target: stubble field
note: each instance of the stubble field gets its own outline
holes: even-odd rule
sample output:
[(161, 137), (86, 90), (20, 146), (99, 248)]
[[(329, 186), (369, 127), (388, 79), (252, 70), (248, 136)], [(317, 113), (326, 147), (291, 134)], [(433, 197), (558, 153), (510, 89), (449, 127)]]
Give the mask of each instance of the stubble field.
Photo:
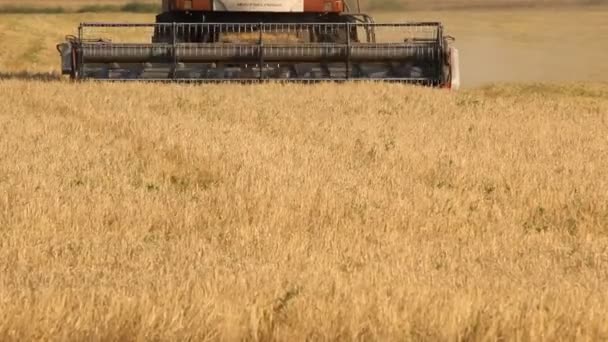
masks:
[[(415, 12), (414, 18), (438, 17), (461, 38), (467, 89), (458, 93), (396, 85), (240, 85), (74, 84), (58, 78), (54, 44), (80, 20), (144, 20), (150, 16), (117, 14), (40, 16), (0, 15), (0, 43), (13, 45), (0, 53), (0, 340), (316, 340), (608, 340), (608, 86), (602, 58), (606, 52), (590, 34), (608, 30), (597, 9), (576, 12), (596, 30), (580, 25), (576, 35), (540, 30), (566, 16), (567, 12), (517, 11), (454, 13)], [(529, 83), (541, 80), (540, 64), (530, 64), (529, 52), (550, 57), (541, 67), (565, 66), (566, 59), (578, 61), (549, 84)], [(518, 51), (497, 69), (492, 67), (495, 51), (475, 41), (509, 41)], [(560, 36), (578, 49), (556, 57)], [(528, 82), (497, 85), (482, 84), (503, 80)], [(541, 46), (529, 40), (541, 37)]]

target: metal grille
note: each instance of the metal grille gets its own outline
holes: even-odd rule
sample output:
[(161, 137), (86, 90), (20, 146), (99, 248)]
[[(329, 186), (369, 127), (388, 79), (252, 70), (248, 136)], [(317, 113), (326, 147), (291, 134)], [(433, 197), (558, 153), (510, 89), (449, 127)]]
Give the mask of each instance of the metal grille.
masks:
[(71, 44), (75, 54), (76, 77), (83, 79), (134, 80), (165, 80), (218, 82), (297, 81), (303, 82), (357, 80), (376, 80), (418, 83), (436, 85), (442, 82), (444, 59), (443, 29), (440, 23), (424, 23), (381, 24), (367, 23), (280, 24), (250, 23), (235, 24), (190, 23), (157, 24), (132, 24), (86, 23), (80, 25), (78, 39)]

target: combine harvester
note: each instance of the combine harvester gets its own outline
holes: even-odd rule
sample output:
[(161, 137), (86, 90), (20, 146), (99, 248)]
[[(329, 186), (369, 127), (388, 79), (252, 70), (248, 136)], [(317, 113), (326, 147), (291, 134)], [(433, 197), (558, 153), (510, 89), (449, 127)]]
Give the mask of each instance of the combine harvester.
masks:
[(155, 24), (99, 23), (81, 23), (77, 36), (69, 36), (66, 42), (57, 46), (61, 56), (63, 74), (70, 75), (72, 79), (218, 82), (261, 82), (272, 81), (295, 82), (340, 81), (381, 81), (411, 83), (456, 89), (460, 86), (458, 51), (451, 45), (453, 38), (444, 35), (443, 26), (437, 22), (376, 23), (369, 15), (351, 12), (346, 0), (163, 0), (163, 13), (157, 15)]

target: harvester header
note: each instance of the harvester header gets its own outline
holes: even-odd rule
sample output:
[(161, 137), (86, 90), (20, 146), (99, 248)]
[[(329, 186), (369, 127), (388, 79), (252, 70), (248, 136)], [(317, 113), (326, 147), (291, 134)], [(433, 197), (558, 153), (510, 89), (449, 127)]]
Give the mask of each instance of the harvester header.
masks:
[(62, 59), (62, 71), (74, 79), (220, 82), (244, 82), (285, 81), (304, 82), (329, 81), (381, 81), (413, 83), (439, 87), (457, 88), (459, 84), (458, 55), (451, 38), (444, 35), (443, 26), (437, 22), (375, 23), (369, 15), (342, 11), (349, 7), (341, 0), (164, 0), (163, 5), (164, 11), (157, 16), (155, 23), (145, 24), (111, 23), (84, 23), (80, 25), (77, 36), (69, 36), (67, 42), (58, 46)]

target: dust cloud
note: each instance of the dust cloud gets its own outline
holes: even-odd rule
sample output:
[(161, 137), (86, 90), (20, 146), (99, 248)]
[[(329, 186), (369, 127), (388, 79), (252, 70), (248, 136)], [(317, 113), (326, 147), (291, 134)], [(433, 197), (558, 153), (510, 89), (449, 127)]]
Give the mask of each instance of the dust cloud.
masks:
[(597, 82), (608, 81), (608, 70), (603, 62), (608, 60), (608, 51), (605, 51), (606, 56), (600, 58), (600, 53), (586, 50), (588, 46), (583, 42), (577, 43), (564, 43), (556, 42), (552, 45), (544, 44), (520, 46), (507, 39), (480, 36), (472, 38), (464, 38), (457, 43), (460, 51), (463, 82), (465, 86), (476, 86), (489, 83), (506, 82), (554, 82), (587, 81)]
[(515, 82), (570, 82), (574, 81), (595, 82), (608, 82), (608, 6), (597, 7), (572, 7), (556, 9), (539, 8), (525, 9), (471, 10), (410, 12), (376, 15), (378, 21), (402, 22), (407, 21), (440, 21), (444, 23), (447, 34), (455, 37), (460, 52), (462, 81), (464, 87), (473, 87), (490, 83)]

